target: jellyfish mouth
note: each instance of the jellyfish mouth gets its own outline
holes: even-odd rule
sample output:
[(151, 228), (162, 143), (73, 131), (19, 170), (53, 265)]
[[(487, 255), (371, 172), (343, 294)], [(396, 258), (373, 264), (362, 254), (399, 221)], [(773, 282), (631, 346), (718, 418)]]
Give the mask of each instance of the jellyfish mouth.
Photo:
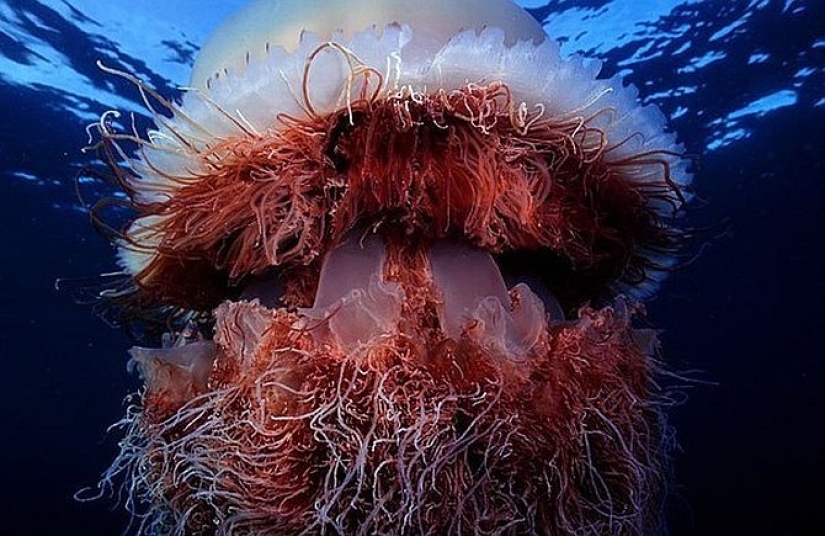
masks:
[[(495, 256), (481, 249), (455, 241), (439, 241), (423, 247), (425, 262), (420, 268), (426, 272), (423, 276), (433, 281), (436, 294), (442, 298), (452, 296), (457, 298), (454, 312), (469, 310), (486, 297), (495, 298), (504, 305), (513, 301), (507, 296), (516, 286), (525, 287), (540, 300), (548, 316), (555, 322), (563, 322), (566, 315), (560, 301), (549, 287), (536, 268), (513, 262), (509, 257)], [(388, 247), (383, 238), (362, 229), (351, 233), (341, 244), (329, 252), (322, 262), (316, 291), (310, 306), (302, 309), (318, 311), (332, 304), (331, 297), (342, 298), (355, 290), (367, 290), (372, 279), (384, 280), (387, 273), (398, 274), (404, 267), (386, 267)], [(290, 306), (283, 272), (278, 270), (266, 270), (263, 274), (246, 278), (241, 289), (232, 299), (239, 301), (257, 300), (261, 305), (272, 309)], [(469, 281), (465, 269), (468, 265), (476, 268)], [(408, 245), (401, 248), (411, 250), (422, 249)], [(355, 278), (351, 274), (362, 274)]]
[[(332, 332), (338, 344), (350, 350), (383, 332), (392, 332), (401, 321), (402, 308), (406, 316), (404, 326), (435, 324), (433, 318), (412, 318), (436, 311), (438, 326), (445, 337), (457, 342), (472, 329), (476, 338), (484, 338), (514, 356), (525, 356), (537, 341), (547, 322), (560, 323), (565, 319), (561, 305), (539, 278), (524, 270), (505, 279), (493, 258), (488, 252), (459, 243), (442, 241), (416, 248), (406, 244), (387, 243), (381, 236), (365, 231), (354, 231), (324, 257), (312, 306), (298, 309), (304, 316), (317, 322), (316, 334)], [(269, 308), (284, 307), (284, 288), (277, 275), (258, 277), (244, 289), (239, 300), (255, 300)], [(427, 302), (427, 307), (411, 307), (406, 305), (406, 296), (415, 296), (419, 302)]]

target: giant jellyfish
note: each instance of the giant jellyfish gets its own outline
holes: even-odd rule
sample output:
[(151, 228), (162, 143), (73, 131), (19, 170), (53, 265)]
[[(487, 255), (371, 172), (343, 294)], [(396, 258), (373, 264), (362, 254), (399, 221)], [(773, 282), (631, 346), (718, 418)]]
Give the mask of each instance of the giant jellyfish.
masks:
[(142, 325), (143, 342), (129, 351), (145, 385), (128, 407), (120, 453), (100, 485), (124, 485), (137, 532), (144, 534), (535, 534), (558, 535), (653, 534), (662, 532), (672, 436), (664, 415), (668, 400), (655, 330), (637, 328), (644, 304), (674, 265), (683, 233), (676, 223), (689, 197), (688, 163), (657, 108), (637, 104), (637, 91), (617, 78), (599, 79), (599, 61), (560, 57), (558, 46), (528, 14), (508, 0), (425, 0), (417, 1), (256, 0), (224, 24), (202, 49), (181, 102), (170, 102), (129, 73), (157, 123), (146, 135), (116, 129), (110, 112), (98, 123), (99, 147), (135, 212), (115, 240), (126, 283), (100, 295), (128, 321)]

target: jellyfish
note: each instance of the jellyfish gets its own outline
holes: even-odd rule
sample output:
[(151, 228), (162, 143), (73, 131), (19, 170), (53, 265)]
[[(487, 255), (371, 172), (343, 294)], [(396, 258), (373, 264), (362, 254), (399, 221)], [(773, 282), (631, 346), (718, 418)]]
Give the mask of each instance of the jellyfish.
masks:
[(181, 102), (171, 102), (131, 75), (103, 67), (135, 83), (156, 123), (146, 135), (117, 130), (109, 113), (98, 123), (99, 145), (135, 214), (115, 239), (126, 283), (103, 296), (143, 327), (144, 343), (129, 350), (145, 385), (128, 406), (119, 454), (100, 486), (123, 485), (140, 534), (534, 534), (555, 535), (656, 534), (665, 530), (663, 505), (668, 492), (672, 435), (666, 419), (668, 398), (656, 330), (636, 327), (645, 303), (673, 267), (684, 233), (676, 224), (690, 196), (690, 168), (659, 110), (637, 103), (637, 91), (617, 77), (599, 78), (600, 62), (576, 56), (566, 59), (533, 17), (508, 0), (422, 0), (413, 4), (396, 0), (254, 0), (223, 25), (202, 48)]

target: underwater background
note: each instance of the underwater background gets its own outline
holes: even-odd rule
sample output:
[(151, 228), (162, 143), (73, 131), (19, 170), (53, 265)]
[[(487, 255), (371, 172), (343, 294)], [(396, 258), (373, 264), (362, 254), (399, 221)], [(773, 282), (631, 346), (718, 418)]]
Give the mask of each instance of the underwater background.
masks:
[[(642, 101), (659, 105), (694, 161), (696, 199), (684, 222), (705, 232), (647, 307), (649, 323), (662, 328), (665, 362), (688, 378), (685, 401), (670, 414), (677, 431), (676, 474), (668, 511), (672, 535), (821, 535), (825, 472), (825, 342), (825, 250), (825, 2), (785, 0), (525, 0), (521, 2), (561, 42), (564, 54), (580, 53), (601, 59), (605, 78), (618, 72), (638, 88)], [(88, 141), (85, 127), (109, 109), (135, 113), (139, 127), (148, 121), (134, 86), (97, 68), (96, 62), (135, 74), (166, 96), (180, 95), (200, 43), (244, 1), (0, 0), (0, 181), (2, 262), (0, 266), (0, 535), (120, 534), (128, 520), (115, 498), (83, 504), (72, 499), (77, 490), (94, 484), (116, 454), (118, 435), (105, 430), (122, 416), (124, 396), (139, 386), (138, 378), (126, 372), (128, 337), (74, 301), (78, 293), (55, 290), (55, 279), (67, 277), (68, 287), (88, 286), (95, 275), (117, 270), (112, 247), (92, 228), (87, 204), (113, 192), (110, 187), (78, 173), (95, 158), (80, 151)]]

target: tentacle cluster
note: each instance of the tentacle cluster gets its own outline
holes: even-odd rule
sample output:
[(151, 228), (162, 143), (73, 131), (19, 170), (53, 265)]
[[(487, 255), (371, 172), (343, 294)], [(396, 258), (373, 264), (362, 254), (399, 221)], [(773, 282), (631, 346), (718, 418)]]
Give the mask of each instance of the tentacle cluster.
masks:
[(157, 404), (158, 400), (171, 400), (161, 384), (149, 385), (141, 409), (134, 409), (124, 423), (128, 430), (121, 457), (106, 476), (110, 482), (124, 472), (130, 475), (129, 503), (144, 524), (141, 533), (152, 534), (553, 534), (655, 534), (661, 528), (660, 501), (664, 496), (669, 436), (661, 411), (667, 399), (651, 379), (651, 334), (629, 329), (629, 311), (620, 303), (612, 309), (582, 311), (580, 322), (552, 329), (534, 357), (514, 368), (467, 340), (458, 343), (425, 345), (427, 355), (418, 354), (422, 346), (398, 336), (379, 337), (348, 355), (316, 343), (308, 332), (294, 329), (298, 315), (243, 302), (223, 305), (218, 309), (217, 356), (208, 384), (171, 407)]

